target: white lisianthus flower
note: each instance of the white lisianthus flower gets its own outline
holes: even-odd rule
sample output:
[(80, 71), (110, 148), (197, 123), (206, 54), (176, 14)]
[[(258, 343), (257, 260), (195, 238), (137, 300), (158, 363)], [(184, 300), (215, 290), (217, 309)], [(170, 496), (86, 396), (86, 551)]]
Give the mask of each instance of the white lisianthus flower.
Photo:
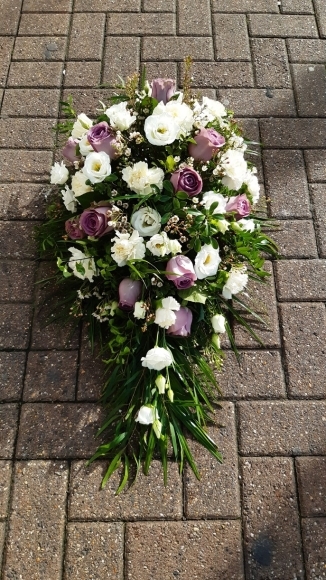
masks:
[(92, 120), (87, 117), (83, 112), (82, 114), (78, 115), (77, 119), (73, 126), (73, 130), (72, 131), (71, 136), (76, 139), (81, 139), (88, 131), (91, 128), (93, 124)]
[(245, 273), (246, 269), (245, 267), (237, 268), (235, 267), (230, 270), (228, 279), (226, 283), (223, 288), (222, 293), (223, 297), (227, 299), (231, 299), (233, 294), (236, 294), (242, 291), (245, 287), (248, 281), (248, 274)]
[(132, 115), (127, 108), (127, 102), (121, 102), (108, 108), (104, 113), (109, 117), (111, 126), (116, 129), (122, 131), (126, 130), (135, 122), (137, 117)]
[(228, 200), (222, 194), (216, 193), (212, 191), (207, 191), (209, 192), (204, 193), (202, 198), (202, 202), (205, 208), (205, 209), (209, 209), (213, 203), (218, 203), (218, 205), (214, 211), (213, 214), (221, 214), (226, 212), (226, 205)]
[(155, 385), (157, 386), (159, 394), (163, 394), (165, 393), (166, 385), (166, 381), (165, 377), (161, 374), (159, 375), (158, 375), (155, 381)]
[(223, 219), (221, 220), (214, 220), (214, 224), (217, 229), (223, 234), (229, 229), (230, 224), (227, 220)]
[(171, 326), (176, 322), (176, 316), (173, 310), (165, 308), (160, 308), (160, 307), (156, 309), (154, 323), (163, 328), (167, 329)]
[(160, 420), (158, 419), (156, 419), (153, 423), (153, 429), (157, 438), (160, 439), (162, 430), (162, 424)]
[(93, 152), (89, 154), (86, 158), (83, 170), (82, 171), (93, 184), (102, 182), (105, 178), (111, 174), (111, 167), (110, 158), (108, 154), (103, 151), (99, 152)]
[(141, 362), (142, 360), (142, 366), (152, 370), (156, 370), (159, 371), (171, 365), (173, 361), (172, 355), (169, 350), (157, 346), (148, 351), (145, 357), (142, 357)]
[(241, 151), (231, 149), (226, 152), (222, 156), (220, 160), (220, 165), (225, 175), (222, 179), (222, 183), (230, 189), (237, 191), (243, 184), (247, 174), (247, 164)]
[(151, 115), (146, 118), (144, 125), (144, 129), (146, 137), (151, 144), (159, 146), (165, 146), (174, 142), (178, 134), (180, 129), (178, 124), (177, 124), (172, 116), (166, 113), (158, 115)]
[(255, 229), (255, 223), (253, 219), (247, 219), (243, 218), (234, 223), (236, 224), (234, 225), (240, 226), (240, 228), (244, 231), (253, 232)]
[(253, 204), (255, 204), (258, 202), (260, 193), (260, 186), (258, 182), (257, 176), (255, 175), (255, 171), (251, 170), (248, 170), (246, 175), (244, 181), (248, 188), (248, 190), (252, 197)]
[(198, 253), (195, 259), (195, 263), (194, 268), (198, 279), (202, 279), (216, 274), (221, 260), (219, 253), (219, 249), (215, 249), (212, 245), (205, 244)]
[(86, 184), (87, 178), (83, 171), (79, 171), (74, 174), (72, 178), (71, 187), (76, 197), (78, 197), (88, 192), (92, 191), (92, 187), (91, 186)]
[(77, 201), (75, 197), (74, 192), (67, 186), (65, 186), (65, 190), (62, 190), (61, 195), (62, 193), (62, 198), (65, 206), (67, 210), (73, 213), (75, 213), (77, 209)]
[(137, 232), (135, 229), (131, 235), (128, 233), (124, 234), (116, 231), (116, 237), (111, 241), (115, 242), (112, 247), (111, 251), (112, 257), (119, 267), (125, 266), (128, 260), (135, 259), (142, 259), (145, 255), (145, 246), (143, 242), (143, 238), (139, 236), (138, 230)]
[(134, 306), (134, 309), (133, 314), (135, 318), (140, 319), (144, 319), (146, 315), (146, 307), (145, 303), (142, 301), (137, 301)]
[(144, 405), (139, 409), (137, 414), (135, 418), (135, 421), (140, 423), (141, 424), (148, 425), (154, 423), (155, 420), (158, 420), (158, 412), (156, 408), (151, 405)]
[(158, 233), (161, 227), (161, 216), (155, 209), (148, 207), (142, 207), (133, 214), (130, 221), (133, 228), (137, 230), (141, 236), (147, 237)]
[(221, 314), (215, 314), (211, 319), (211, 323), (213, 327), (214, 332), (217, 333), (223, 333), (226, 331), (225, 324), (226, 320), (224, 316)]
[(89, 142), (87, 138), (87, 134), (85, 134), (81, 139), (79, 142), (79, 147), (81, 155), (85, 157), (90, 153), (94, 151), (93, 147), (92, 146)]
[(190, 107), (184, 103), (180, 102), (178, 98), (178, 100), (172, 100), (165, 104), (161, 102), (155, 107), (153, 111), (153, 115), (169, 114), (173, 118), (179, 129), (177, 136), (178, 139), (181, 135), (186, 136), (190, 133), (193, 127), (194, 118), (193, 113)]
[(182, 247), (180, 243), (176, 240), (172, 239), (172, 241), (170, 238), (169, 242), (169, 246), (170, 252), (174, 255), (178, 253), (181, 253), (182, 249)]
[(153, 185), (157, 186), (162, 191), (163, 185), (164, 173), (162, 169), (154, 167), (150, 168), (146, 162), (141, 161), (136, 163), (132, 167), (127, 167), (122, 170), (122, 178), (131, 190), (140, 195), (147, 195), (151, 193)]
[(68, 248), (72, 255), (68, 262), (68, 266), (72, 269), (74, 275), (79, 278), (83, 280), (87, 279), (91, 282), (93, 282), (93, 276), (97, 276), (97, 270), (94, 259), (88, 256), (78, 249), (74, 247)]
[(52, 167), (51, 169), (50, 176), (50, 183), (52, 184), (63, 185), (68, 180), (69, 176), (69, 172), (62, 160), (61, 163), (56, 162)]
[(162, 257), (170, 253), (171, 251), (170, 245), (170, 241), (166, 233), (167, 232), (162, 231), (162, 232), (151, 237), (149, 241), (146, 243), (146, 247), (154, 256), (158, 256)]

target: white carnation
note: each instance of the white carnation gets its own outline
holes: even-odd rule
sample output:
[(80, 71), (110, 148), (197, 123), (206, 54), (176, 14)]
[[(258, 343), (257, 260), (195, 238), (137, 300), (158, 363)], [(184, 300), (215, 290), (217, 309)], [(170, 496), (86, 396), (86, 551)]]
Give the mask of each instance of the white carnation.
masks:
[(209, 116), (209, 120), (212, 121), (215, 119), (219, 120), (223, 117), (227, 116), (227, 112), (225, 107), (220, 101), (211, 99), (207, 97), (203, 96), (202, 100), (203, 106), (205, 110), (206, 115)]
[(190, 107), (184, 103), (180, 102), (177, 100), (173, 100), (165, 104), (161, 102), (157, 105), (153, 111), (153, 115), (169, 114), (172, 117), (179, 128), (177, 135), (178, 139), (181, 135), (185, 136), (189, 135), (193, 127), (194, 118), (193, 113)]
[(248, 219), (242, 218), (236, 222), (236, 225), (240, 226), (240, 227), (243, 231), (247, 231), (252, 232), (255, 230), (255, 223), (253, 219)]
[(154, 167), (153, 168), (149, 168), (146, 162), (141, 161), (136, 163), (132, 167), (127, 167), (122, 170), (122, 178), (131, 190), (140, 195), (147, 195), (151, 193), (153, 185), (157, 186), (162, 191), (163, 185), (164, 173), (162, 169)]
[(216, 193), (212, 191), (211, 191), (204, 193), (204, 194), (202, 198), (202, 202), (205, 208), (205, 209), (209, 209), (213, 203), (218, 203), (218, 205), (214, 211), (213, 214), (221, 214), (226, 212), (226, 205), (228, 200), (222, 194)]
[(229, 276), (227, 281), (223, 288), (222, 293), (223, 297), (227, 299), (232, 299), (232, 294), (236, 294), (242, 291), (245, 287), (248, 281), (248, 276), (245, 272), (246, 268), (232, 268), (230, 272), (229, 271)]
[(105, 114), (109, 117), (111, 126), (121, 131), (126, 130), (136, 121), (136, 116), (131, 115), (130, 111), (127, 108), (127, 102), (121, 102), (121, 103), (113, 105), (106, 110)]
[(223, 333), (226, 331), (225, 324), (226, 320), (224, 316), (221, 314), (215, 314), (211, 319), (211, 323), (213, 327), (214, 332), (217, 333)]
[(141, 236), (151, 236), (158, 233), (161, 227), (161, 216), (155, 209), (148, 207), (142, 207), (133, 214), (131, 218), (131, 223), (132, 227), (138, 231)]
[(83, 280), (87, 279), (91, 282), (93, 282), (93, 276), (97, 276), (97, 271), (94, 259), (88, 256), (81, 251), (74, 247), (68, 248), (72, 255), (68, 262), (68, 266), (72, 269), (74, 275), (79, 278)]
[(170, 241), (165, 231), (162, 232), (151, 237), (149, 241), (146, 243), (146, 247), (154, 256), (158, 256), (162, 257), (170, 253), (171, 251), (170, 245)]
[(72, 190), (67, 187), (69, 186), (65, 186), (65, 190), (61, 190), (63, 191), (61, 192), (64, 204), (67, 210), (73, 213), (75, 213), (77, 209), (77, 201)]
[(76, 197), (78, 197), (88, 192), (92, 191), (92, 187), (91, 186), (86, 184), (87, 178), (83, 171), (79, 171), (75, 173), (75, 174), (72, 178), (71, 187)]
[(79, 142), (79, 147), (81, 155), (85, 157), (90, 153), (94, 151), (93, 147), (92, 146), (89, 142), (87, 138), (87, 134), (85, 134), (81, 139)]
[(92, 126), (93, 124), (92, 120), (87, 117), (83, 112), (82, 114), (78, 115), (77, 119), (73, 126), (73, 129), (71, 135), (73, 138), (80, 139), (85, 135)]
[(105, 152), (101, 151), (102, 152), (93, 152), (89, 154), (86, 158), (84, 166), (83, 171), (87, 178), (93, 183), (98, 183), (102, 182), (105, 178), (111, 174), (111, 170), (110, 157)]
[(135, 259), (142, 259), (145, 255), (145, 246), (143, 242), (143, 238), (139, 236), (138, 230), (137, 232), (135, 229), (131, 235), (129, 233), (123, 234), (117, 231), (116, 236), (112, 241), (115, 242), (112, 247), (111, 251), (112, 257), (119, 267), (125, 266), (128, 260)]
[(144, 125), (144, 129), (146, 137), (151, 144), (159, 146), (165, 146), (174, 142), (179, 132), (180, 128), (172, 116), (166, 113), (163, 113), (159, 115), (152, 115), (146, 118)]
[(180, 308), (180, 305), (173, 297), (169, 296), (162, 299), (162, 307), (166, 309), (176, 310), (177, 312)]
[(219, 249), (215, 249), (212, 245), (205, 244), (198, 253), (195, 259), (195, 264), (194, 268), (198, 279), (203, 279), (209, 276), (212, 276), (216, 274), (221, 260), (219, 253)]
[(246, 175), (244, 181), (248, 188), (248, 190), (252, 197), (253, 204), (255, 204), (258, 202), (260, 193), (260, 188), (257, 177), (254, 173), (255, 173), (255, 170), (248, 170)]
[(243, 184), (247, 174), (247, 164), (241, 151), (231, 149), (222, 155), (220, 161), (220, 165), (224, 172), (224, 176), (222, 179), (222, 183), (228, 187), (229, 189), (237, 191)]
[(176, 316), (173, 310), (160, 307), (156, 309), (154, 322), (162, 328), (168, 329), (170, 326), (174, 324), (176, 320)]
[(171, 353), (166, 349), (159, 347), (155, 347), (147, 352), (146, 356), (141, 359), (143, 368), (144, 366), (150, 369), (159, 371), (166, 367), (170, 366), (172, 364), (173, 360)]
[(50, 176), (50, 183), (52, 184), (63, 185), (68, 180), (69, 176), (69, 172), (62, 160), (61, 163), (56, 162), (52, 167), (51, 169)]

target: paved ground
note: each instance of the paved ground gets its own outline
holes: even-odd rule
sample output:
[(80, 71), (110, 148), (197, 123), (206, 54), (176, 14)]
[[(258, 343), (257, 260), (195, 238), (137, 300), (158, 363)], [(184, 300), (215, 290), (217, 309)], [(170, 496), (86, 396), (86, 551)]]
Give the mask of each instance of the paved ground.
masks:
[[(0, 224), (1, 252), (0, 355), (0, 562), (3, 545), (2, 580), (165, 580), (176, 578), (187, 580), (320, 580), (326, 578), (326, 313), (326, 99), (326, 0), (69, 0), (0, 0), (0, 97), (1, 111)], [(112, 88), (118, 75), (126, 76), (146, 61), (149, 76), (181, 76), (183, 57), (189, 53), (194, 57), (194, 86), (232, 106), (250, 137), (265, 144), (258, 172), (266, 192), (270, 214), (279, 220), (281, 229), (273, 234), (279, 243), (284, 260), (270, 266), (273, 274), (268, 288), (253, 290), (254, 304), (269, 320), (269, 330), (261, 332), (266, 346), (262, 350), (239, 329), (236, 336), (243, 355), (240, 369), (229, 352), (220, 382), (226, 399), (218, 417), (224, 428), (215, 432), (226, 462), (220, 467), (199, 449), (195, 450), (204, 476), (200, 485), (188, 471), (181, 482), (172, 464), (168, 488), (163, 488), (159, 465), (154, 465), (149, 478), (142, 477), (129, 493), (116, 498), (113, 493), (117, 480), (99, 492), (103, 464), (99, 463), (86, 472), (83, 464), (95, 448), (93, 436), (102, 414), (97, 402), (102, 367), (91, 359), (84, 335), (74, 335), (67, 344), (67, 333), (54, 327), (41, 330), (47, 307), (40, 309), (41, 292), (35, 297), (33, 279), (46, 277), (47, 266), (37, 264), (32, 236), (33, 225), (43, 217), (43, 195), (53, 157), (53, 127), (59, 116), (59, 100), (71, 93), (79, 110), (92, 115), (100, 97), (105, 100), (106, 90), (96, 88), (101, 81)]]

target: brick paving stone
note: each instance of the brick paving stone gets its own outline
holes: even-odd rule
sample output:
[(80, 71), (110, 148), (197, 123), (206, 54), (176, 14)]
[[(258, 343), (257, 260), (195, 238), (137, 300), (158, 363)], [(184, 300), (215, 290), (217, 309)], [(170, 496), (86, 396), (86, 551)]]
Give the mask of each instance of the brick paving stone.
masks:
[(161, 462), (154, 460), (151, 466), (149, 475), (145, 476), (141, 471), (135, 483), (127, 490), (116, 497), (115, 493), (121, 481), (122, 470), (115, 472), (106, 485), (104, 489), (100, 489), (101, 481), (108, 467), (108, 462), (102, 461), (94, 462), (89, 468), (85, 468), (85, 462), (73, 462), (71, 476), (69, 504), (69, 520), (92, 520), (96, 521), (121, 520), (140, 520), (159, 519), (170, 520), (181, 519), (183, 515), (183, 501), (182, 480), (179, 475), (177, 463), (168, 463), (168, 478), (167, 487), (164, 486)]
[(246, 13), (248, 12), (275, 13), (279, 12), (278, 8), (278, 4), (277, 0), (269, 0), (267, 3), (266, 0), (213, 0), (212, 9), (213, 12), (223, 12), (227, 13), (238, 12)]
[(71, 27), (70, 38), (68, 56), (68, 60), (101, 60), (102, 56), (102, 48), (104, 35), (105, 21), (105, 14), (97, 14), (95, 19), (93, 14), (89, 13), (84, 13), (78, 14), (74, 13)]
[(240, 351), (240, 358), (239, 363), (233, 351), (226, 351), (222, 369), (215, 374), (222, 392), (223, 397), (227, 399), (274, 398), (284, 398), (286, 395), (285, 384), (282, 367), (280, 352), (276, 351)]
[(59, 62), (12, 62), (10, 68), (8, 82), (8, 86), (21, 88), (22, 87), (61, 87), (63, 63)]
[[(66, 458), (85, 458), (89, 459), (101, 442), (101, 439), (94, 439), (103, 417), (102, 409), (98, 406), (88, 403), (79, 404), (73, 403), (26, 403), (22, 406), (16, 454), (19, 459)], [(37, 424), (37, 432), (34, 431)]]
[(60, 95), (59, 90), (55, 89), (7, 89), (4, 93), (4, 98), (2, 108), (2, 116), (37, 117), (42, 117), (53, 118), (57, 116), (58, 112)]
[(5, 540), (5, 536), (6, 524), (5, 522), (1, 522), (0, 525), (0, 568), (2, 564), (2, 559), (3, 551)]
[(101, 61), (80, 61), (82, 62), (75, 61), (71, 61), (66, 64), (66, 71), (64, 81), (64, 86), (67, 87), (92, 87), (100, 85), (101, 69)]
[(135, 12), (140, 10), (141, 4), (141, 0), (124, 0), (123, 5), (120, 0), (92, 0), (91, 4), (88, 0), (75, 0), (74, 11), (77, 12), (106, 12), (110, 11), (125, 12)]
[(282, 13), (293, 14), (313, 14), (314, 10), (312, 4), (312, 0), (281, 0), (281, 4), (280, 8)]
[[(265, 283), (250, 280), (247, 286), (249, 297), (241, 297), (242, 301), (266, 322), (266, 326), (253, 318), (251, 314), (247, 313), (237, 305), (239, 310), (241, 310), (241, 314), (250, 325), (265, 347), (280, 347), (280, 341), (278, 319), (273, 272), (272, 267), (270, 262), (266, 262), (264, 269), (270, 273), (270, 277), (266, 278)], [(258, 344), (239, 323), (235, 325), (235, 338), (238, 347), (252, 347), (257, 348)]]
[[(12, 464), (10, 461), (0, 461), (0, 519), (5, 519), (7, 516), (11, 480)], [(1, 555), (1, 548), (0, 553)]]
[(318, 32), (315, 19), (313, 16), (305, 15), (294, 15), (258, 14), (251, 14), (249, 17), (249, 31), (252, 36), (265, 37), (309, 37), (314, 38), (318, 37)]
[(6, 84), (6, 80), (9, 67), (10, 63), (11, 54), (14, 43), (14, 37), (0, 37), (0, 87), (4, 87)]
[(188, 54), (198, 61), (203, 60), (214, 60), (214, 55), (212, 38), (208, 37), (196, 37), (188, 36), (180, 37), (160, 36), (154, 37), (143, 37), (142, 54), (143, 60), (153, 61), (183, 61)]
[(13, 223), (10, 221), (0, 221), (0, 258), (8, 258), (31, 259), (36, 258), (36, 243), (34, 239), (34, 234), (35, 222), (24, 221)]
[(266, 118), (260, 121), (262, 140), (265, 147), (278, 148), (307, 148), (326, 147), (326, 120), (322, 118), (320, 119), (276, 119), (271, 120)]
[(35, 352), (30, 352), (28, 355), (23, 397), (23, 401), (73, 401), (75, 397), (77, 366), (77, 351), (65, 351), (61, 352), (55, 351), (39, 351)]
[(276, 218), (311, 218), (309, 192), (305, 171), (304, 159), (301, 151), (295, 150), (274, 150), (268, 151), (264, 150), (263, 156), (265, 175), (266, 193), (270, 201), (270, 207), (271, 215)]
[(178, 35), (207, 35), (211, 34), (211, 23), (210, 4), (209, 0), (178, 0)]
[(156, 36), (162, 34), (167, 34), (171, 35), (175, 34), (175, 15), (171, 13), (112, 13), (114, 12), (108, 14), (107, 19), (106, 34), (113, 36), (132, 35), (140, 36), (141, 35), (152, 35)]
[[(246, 62), (222, 62), (206, 63), (194, 62), (192, 69), (192, 86), (197, 87), (201, 87), (205, 86), (213, 88), (231, 87), (235, 87), (239, 88), (244, 87), (253, 87), (253, 76), (251, 64)], [(181, 67), (181, 78), (183, 78), (183, 64)]]
[(326, 260), (289, 260), (276, 263), (276, 276), (278, 299), (282, 301), (317, 301), (326, 300)]
[(53, 129), (58, 121), (51, 119), (41, 119), (37, 118), (33, 119), (22, 119), (18, 118), (14, 119), (10, 118), (11, 119), (0, 119), (0, 147), (10, 148), (43, 149), (47, 148), (50, 149), (54, 146), (55, 136)]
[[(17, 183), (13, 184), (0, 184), (0, 219), (39, 219), (44, 218), (45, 204), (45, 198), (43, 194), (44, 187), (41, 185), (32, 184)], [(4, 174), (2, 178), (6, 178)]]
[(31, 305), (27, 304), (0, 304), (0, 348), (5, 349), (14, 349), (19, 350), (27, 348), (29, 343), (30, 329), (31, 325), (32, 309)]
[(290, 458), (244, 458), (242, 462), (244, 539), (246, 558), (246, 570), (248, 577), (258, 580), (277, 578), (287, 579), (294, 578), (301, 580), (305, 579), (301, 547), (300, 530), (293, 463)]
[(146, 66), (146, 71), (147, 79), (150, 81), (160, 76), (163, 78), (168, 78), (177, 79), (177, 64), (174, 62), (145, 62), (140, 64)]
[(293, 90), (283, 89), (268, 90), (264, 89), (246, 89), (220, 89), (219, 94), (222, 101), (228, 100), (235, 114), (236, 118), (247, 117), (262, 117), (278, 115), (280, 117), (291, 117), (296, 115), (296, 109)]
[(22, 14), (18, 31), (18, 35), (23, 36), (43, 35), (47, 36), (53, 33), (56, 35), (65, 35), (68, 33), (69, 21), (70, 18), (68, 14), (47, 14), (46, 17), (42, 14)]
[(240, 438), (240, 452), (245, 455), (324, 455), (326, 451), (326, 401), (296, 401), (292, 401), (238, 402)]
[(307, 575), (307, 580), (321, 580), (325, 576), (326, 548), (325, 540), (326, 534), (326, 518), (306, 518), (302, 520), (302, 526), (303, 544), (305, 556), (306, 569)]
[(282, 257), (291, 258), (317, 258), (318, 256), (314, 228), (312, 220), (282, 220), (277, 223), (277, 228), (270, 231), (271, 236), (278, 246), (279, 252)]
[(309, 398), (316, 397), (325, 398), (325, 351), (326, 329), (326, 315), (324, 305), (313, 303), (285, 304), (280, 306), (285, 354), (285, 360), (289, 394), (293, 397)]
[(104, 88), (100, 89), (82, 89), (64, 89), (62, 99), (65, 100), (71, 95), (73, 100), (73, 105), (75, 109), (78, 113), (83, 112), (93, 118), (97, 115), (96, 109), (98, 109), (100, 105), (99, 100), (109, 104), (109, 96), (115, 92)]
[(18, 0), (14, 2), (11, 0), (0, 0), (0, 8), (1, 14), (6, 16), (1, 18), (0, 25), (0, 34), (9, 35), (14, 35), (16, 34), (19, 21), (20, 17), (20, 12), (22, 0)]
[(234, 405), (230, 403), (225, 403), (220, 411), (216, 412), (214, 419), (223, 427), (208, 427), (208, 434), (214, 440), (223, 456), (223, 465), (219, 464), (201, 445), (194, 441), (189, 441), (189, 445), (194, 456), (195, 461), (201, 475), (199, 482), (188, 465), (185, 475), (185, 514), (188, 519), (204, 519), (219, 518), (228, 519), (241, 517), (238, 475), (238, 464), (236, 430)]
[(56, 0), (55, 4), (53, 5), (46, 0), (24, 0), (22, 10), (22, 12), (70, 12), (72, 8), (72, 0)]
[(28, 60), (43, 61), (41, 60), (50, 61), (63, 61), (65, 58), (65, 53), (67, 41), (67, 37), (59, 37), (55, 36), (43, 37), (16, 37), (15, 45), (13, 53), (13, 60)]
[(246, 19), (245, 15), (235, 14), (214, 14), (214, 20), (213, 18), (216, 50), (215, 49), (216, 60), (251, 60), (249, 42)]
[(140, 39), (135, 37), (106, 37), (105, 41), (104, 60), (103, 83), (113, 87), (120, 83), (119, 76), (125, 79), (129, 76), (138, 71), (139, 64), (140, 44)]
[(22, 391), (26, 360), (26, 356), (24, 352), (0, 352), (0, 402), (11, 401), (16, 401), (20, 399)]
[(122, 523), (108, 523), (99, 522), (95, 523), (69, 523), (67, 527), (67, 541), (64, 580), (97, 580), (100, 578), (104, 578), (108, 580), (123, 580), (124, 548), (124, 527)]
[(63, 542), (65, 518), (65, 507), (68, 477), (68, 467), (65, 462), (41, 461), (28, 461), (16, 463), (11, 515), (6, 558), (3, 580), (12, 580), (16, 578), (51, 578), (51, 580), (61, 580)]
[(322, 182), (326, 181), (326, 150), (314, 150), (308, 151), (307, 149), (304, 154), (307, 170), (308, 180), (312, 182), (316, 181), (318, 182)]
[(35, 264), (30, 261), (16, 260), (0, 260), (0, 268), (1, 302), (31, 302), (33, 298), (33, 284), (35, 272)]
[(218, 574), (219, 580), (244, 580), (243, 569), (240, 521), (227, 521), (158, 522), (128, 523), (126, 529), (126, 578), (134, 580), (169, 580), (174, 577), (183, 580), (215, 580)]
[(326, 90), (326, 81), (325, 66), (321, 64), (308, 65), (304, 64), (297, 64), (291, 66), (299, 116), (304, 117), (326, 117), (326, 106), (324, 97)]
[(320, 34), (321, 37), (325, 38), (326, 36), (326, 8), (325, 4), (323, 0), (314, 0), (314, 7), (315, 9), (317, 22)]
[(253, 58), (253, 64), (257, 87), (264, 88), (266, 87), (291, 89), (291, 81), (288, 63), (286, 48), (284, 39), (276, 38), (254, 38), (250, 40)]
[(143, 0), (143, 11), (146, 12), (155, 12), (153, 11), (162, 12), (166, 12), (170, 11), (172, 12), (176, 11), (175, 0)]
[(301, 515), (305, 517), (326, 516), (326, 457), (301, 457), (296, 459), (296, 467), (298, 482), (298, 487)]
[(85, 326), (83, 329), (80, 351), (78, 381), (77, 400), (93, 400), (98, 401), (100, 397), (102, 389), (107, 378), (105, 374), (106, 366), (102, 359), (105, 358), (105, 355), (101, 356), (100, 349), (100, 345), (97, 343), (94, 347), (93, 353), (88, 336), (88, 330)]
[(0, 459), (9, 459), (13, 456), (14, 450), (14, 446), (16, 437), (18, 416), (18, 405), (14, 403), (4, 403), (0, 405)]
[(295, 62), (308, 63), (324, 63), (326, 59), (326, 40), (316, 39), (288, 39), (287, 42), (289, 57), (290, 62), (297, 63)]
[(313, 203), (313, 209), (316, 232), (317, 242), (320, 257), (325, 259), (326, 255), (326, 218), (325, 214), (324, 207), (326, 192), (326, 186), (322, 184), (311, 184), (310, 189), (312, 199)]

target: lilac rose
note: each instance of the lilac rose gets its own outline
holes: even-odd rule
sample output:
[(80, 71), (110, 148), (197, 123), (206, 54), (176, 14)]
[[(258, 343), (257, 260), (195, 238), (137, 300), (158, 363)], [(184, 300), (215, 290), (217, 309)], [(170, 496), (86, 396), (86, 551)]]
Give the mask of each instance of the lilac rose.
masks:
[(75, 240), (81, 239), (85, 237), (86, 236), (85, 232), (82, 229), (81, 230), (79, 216), (68, 219), (65, 223), (65, 230), (70, 239)]
[(225, 138), (214, 129), (212, 128), (207, 129), (201, 128), (198, 134), (194, 138), (196, 144), (190, 142), (188, 149), (189, 154), (196, 160), (205, 161), (205, 162), (211, 160), (216, 151), (225, 144)]
[(236, 212), (235, 219), (240, 219), (249, 215), (251, 210), (250, 202), (245, 194), (242, 194), (237, 196), (231, 197), (226, 205), (225, 212)]
[(178, 336), (185, 337), (189, 336), (191, 332), (191, 327), (193, 315), (190, 309), (186, 307), (180, 307), (179, 311), (175, 311), (176, 320), (167, 330), (167, 334), (174, 336)]
[(87, 134), (87, 139), (90, 144), (96, 152), (104, 152), (108, 154), (111, 159), (116, 159), (120, 154), (118, 150), (119, 144), (114, 133), (112, 129), (107, 122), (103, 121), (95, 125), (90, 128)]
[(201, 176), (193, 169), (190, 167), (185, 167), (174, 172), (171, 176), (170, 180), (176, 192), (177, 191), (182, 191), (186, 193), (190, 197), (196, 196), (198, 194), (202, 191), (203, 184)]
[(187, 289), (193, 285), (197, 279), (195, 272), (194, 267), (190, 259), (183, 255), (179, 255), (174, 257), (169, 260), (166, 266), (166, 275), (167, 279), (173, 282), (175, 286), (179, 289)]
[(129, 278), (125, 278), (120, 282), (119, 289), (119, 309), (126, 311), (133, 311), (135, 304), (139, 297), (141, 293), (142, 285), (141, 281), (137, 280), (133, 280)]
[(158, 78), (153, 80), (151, 84), (152, 88), (152, 92), (151, 94), (152, 98), (154, 98), (159, 102), (163, 101), (165, 105), (169, 100), (175, 93), (176, 85), (175, 80), (171, 79)]
[(112, 213), (110, 207), (106, 206), (100, 206), (98, 207), (90, 208), (83, 211), (80, 217), (80, 225), (86, 235), (98, 238), (113, 231), (113, 226), (109, 226), (108, 223), (110, 221)]
[(74, 137), (69, 137), (62, 151), (62, 155), (67, 159), (72, 162), (77, 161), (81, 158), (81, 157), (76, 155), (76, 146), (78, 145), (78, 141), (73, 138)]

